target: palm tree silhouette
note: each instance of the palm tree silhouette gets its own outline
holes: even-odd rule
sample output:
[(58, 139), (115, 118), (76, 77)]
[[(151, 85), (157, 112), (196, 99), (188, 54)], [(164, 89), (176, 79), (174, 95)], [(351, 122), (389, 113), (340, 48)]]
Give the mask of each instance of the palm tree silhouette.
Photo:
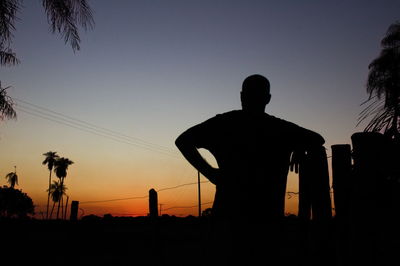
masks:
[(6, 178), (8, 183), (9, 183), (11, 188), (14, 188), (16, 184), (17, 186), (18, 184), (18, 177), (16, 173), (16, 167), (14, 166), (15, 167), (15, 171), (13, 172), (8, 173), (5, 177)]
[[(54, 171), (57, 177), (59, 178), (60, 182), (60, 187), (63, 187), (64, 185), (64, 181), (67, 175), (67, 170), (69, 165), (73, 164), (73, 161), (72, 161), (67, 158), (62, 157), (57, 159), (56, 160), (54, 164)], [(58, 220), (60, 207), (63, 195), (61, 195), (61, 197), (59, 201), (58, 200), (57, 218)]]
[(0, 83), (0, 120), (9, 119), (15, 119), (16, 117), (16, 113), (13, 107), (14, 105), (14, 103), (11, 97), (7, 95), (7, 89), (11, 87), (4, 87), (6, 88), (1, 87), (1, 81)]
[(44, 165), (47, 165), (49, 172), (49, 184), (48, 193), (47, 204), (46, 219), (48, 219), (49, 211), (50, 190), (51, 182), (51, 176), (53, 168), (57, 158), (59, 158), (59, 157), (56, 153), (58, 152), (54, 152), (50, 151), (49, 152), (42, 154), (45, 156), (45, 160), (41, 163)]
[[(93, 28), (94, 22), (91, 9), (86, 0), (60, 0), (56, 1), (52, 0), (42, 0), (42, 5), (46, 14), (52, 33), (59, 33), (63, 38), (65, 43), (69, 42), (74, 52), (75, 51), (80, 49), (80, 45), (79, 26), (80, 26), (85, 30)], [(0, 3), (0, 65), (9, 66), (18, 64), (20, 62), (11, 48), (12, 39), (14, 38), (13, 32), (16, 28), (14, 23), (18, 20), (17, 15), (19, 13), (22, 6), (22, 0), (2, 0)]]
[(369, 66), (369, 73), (367, 83), (367, 91), (370, 95), (367, 101), (371, 103), (361, 112), (359, 120), (360, 122), (369, 116), (373, 116), (373, 118), (366, 127), (365, 131), (375, 131), (382, 132), (392, 138), (399, 140), (400, 103), (400, 20), (389, 27), (385, 36), (381, 42), (382, 49), (379, 57), (373, 60)]
[[(52, 33), (59, 33), (63, 38), (65, 43), (69, 43), (74, 51), (80, 50), (80, 45), (79, 26), (85, 30), (92, 29), (94, 25), (94, 21), (92, 16), (92, 12), (87, 0), (42, 0), (42, 5), (46, 14)], [(13, 66), (19, 64), (20, 61), (12, 49), (13, 33), (16, 29), (15, 22), (19, 20), (17, 16), (23, 6), (21, 0), (0, 0), (0, 66)], [(12, 107), (13, 103), (6, 93), (7, 88), (3, 89), (0, 83), (0, 118), (16, 118), (16, 113)]]
[[(52, 217), (55, 205), (55, 204), (60, 202), (62, 197), (67, 194), (66, 193), (67, 187), (64, 185), (59, 181), (53, 181), (53, 182), (48, 190), (49, 194), (50, 195), (53, 202), (53, 204), (49, 218), (51, 219)], [(57, 218), (58, 220), (58, 216), (57, 214)]]

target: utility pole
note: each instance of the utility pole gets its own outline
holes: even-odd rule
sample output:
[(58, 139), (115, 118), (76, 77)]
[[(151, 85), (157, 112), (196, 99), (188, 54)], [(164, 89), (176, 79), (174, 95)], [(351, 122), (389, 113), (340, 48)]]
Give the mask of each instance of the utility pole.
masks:
[(198, 206), (199, 217), (201, 217), (201, 195), (200, 180), (200, 173), (198, 170), (198, 203), (199, 201)]

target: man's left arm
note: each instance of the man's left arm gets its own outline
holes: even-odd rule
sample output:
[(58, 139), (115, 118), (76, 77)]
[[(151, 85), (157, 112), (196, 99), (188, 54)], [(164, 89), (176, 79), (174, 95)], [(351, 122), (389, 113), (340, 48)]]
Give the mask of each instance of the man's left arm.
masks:
[(178, 148), (189, 163), (194, 167), (212, 183), (215, 184), (218, 178), (219, 173), (219, 169), (212, 167), (198, 151), (199, 146), (202, 146), (198, 142), (198, 136), (201, 135), (201, 125), (198, 125), (191, 128), (184, 132), (176, 139), (175, 143)]

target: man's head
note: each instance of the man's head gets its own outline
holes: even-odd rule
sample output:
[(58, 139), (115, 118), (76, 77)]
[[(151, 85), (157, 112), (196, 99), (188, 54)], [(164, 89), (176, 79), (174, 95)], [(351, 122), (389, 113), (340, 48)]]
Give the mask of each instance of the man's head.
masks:
[(271, 98), (270, 91), (270, 84), (267, 78), (261, 75), (257, 74), (248, 77), (243, 81), (241, 95), (242, 110), (249, 111), (255, 113), (262, 113), (265, 111), (265, 107), (269, 102)]

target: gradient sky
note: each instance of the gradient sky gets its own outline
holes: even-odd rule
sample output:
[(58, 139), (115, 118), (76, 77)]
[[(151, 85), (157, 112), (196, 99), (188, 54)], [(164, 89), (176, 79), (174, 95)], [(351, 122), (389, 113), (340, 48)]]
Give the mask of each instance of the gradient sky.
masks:
[[(243, 79), (251, 74), (258, 73), (270, 78), (272, 99), (266, 112), (319, 132), (325, 137), (328, 155), (332, 144), (350, 143), (351, 134), (364, 128), (356, 126), (361, 103), (367, 98), (365, 87), (369, 64), (380, 52), (379, 44), (389, 25), (399, 19), (400, 1), (281, 1), (115, 1), (97, 0), (90, 1), (96, 25), (93, 31), (81, 32), (81, 50), (75, 53), (65, 44), (60, 36), (51, 34), (40, 1), (25, 1), (17, 23), (13, 47), (22, 63), (18, 67), (0, 67), (1, 86), (12, 86), (8, 94), (18, 100), (18, 120), (0, 122), (0, 184), (5, 184), (3, 177), (17, 166), (21, 189), (32, 197), (38, 212), (45, 209), (48, 172), (46, 167), (41, 165), (43, 152), (54, 151), (76, 162), (70, 167), (66, 181), (70, 200), (89, 201), (145, 196), (150, 188), (160, 189), (197, 181), (197, 173), (183, 158), (174, 146), (174, 140), (185, 129), (219, 113), (240, 108), (239, 92)], [(179, 215), (196, 214), (197, 208), (173, 208), (197, 205), (196, 185), (192, 185), (159, 192), (159, 201), (166, 213)], [(102, 203), (80, 204), (86, 214), (144, 215), (148, 212), (146, 198)], [(49, 112), (26, 103), (33, 104), (113, 131), (136, 138), (122, 141), (121, 137), (101, 136), (61, 124), (66, 121), (50, 117), (58, 122), (42, 119)], [(214, 189), (210, 184), (202, 184), (203, 202), (212, 202)], [(288, 190), (297, 191), (296, 175), (290, 174)], [(296, 212), (296, 198), (288, 199), (287, 211)], [(155, 145), (153, 150), (139, 147), (141, 139)], [(168, 155), (161, 152), (159, 145), (169, 149)]]

